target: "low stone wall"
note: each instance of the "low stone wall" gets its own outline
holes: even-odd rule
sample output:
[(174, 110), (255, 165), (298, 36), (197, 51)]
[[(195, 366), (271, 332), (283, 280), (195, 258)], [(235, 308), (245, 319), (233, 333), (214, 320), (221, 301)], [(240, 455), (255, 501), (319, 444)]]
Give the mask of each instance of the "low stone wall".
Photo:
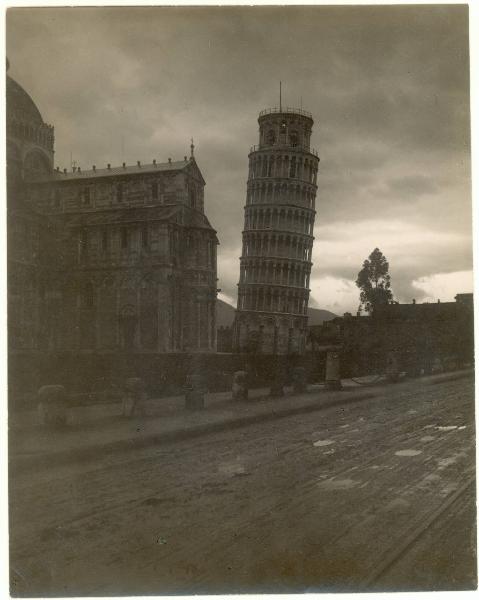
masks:
[[(211, 392), (232, 390), (233, 376), (236, 371), (247, 370), (249, 375), (249, 387), (268, 387), (273, 380), (278, 368), (277, 357), (266, 355), (252, 355), (228, 353), (194, 354), (128, 354), (44, 353), (40, 354), (12, 354), (9, 358), (9, 396), (12, 408), (27, 408), (36, 404), (35, 393), (41, 386), (53, 384), (65, 386), (73, 404), (89, 404), (97, 402), (118, 401), (123, 383), (128, 377), (140, 377), (145, 383), (149, 397), (160, 397), (184, 393), (190, 376), (200, 374), (206, 389)], [(287, 385), (292, 385), (294, 368), (299, 366), (305, 368), (307, 380), (311, 382), (324, 379), (324, 370), (321, 366), (321, 357), (306, 355), (282, 357), (280, 367)]]

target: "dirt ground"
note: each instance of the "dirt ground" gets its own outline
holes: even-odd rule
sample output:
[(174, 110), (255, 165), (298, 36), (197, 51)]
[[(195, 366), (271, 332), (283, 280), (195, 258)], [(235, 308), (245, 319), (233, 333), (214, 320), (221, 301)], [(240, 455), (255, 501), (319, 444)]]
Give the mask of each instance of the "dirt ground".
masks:
[(16, 595), (113, 595), (328, 591), (472, 589), (475, 585), (475, 507), (474, 386), (471, 378), (428, 386), (390, 386), (385, 396), (181, 442), (122, 453), (101, 460), (26, 473), (16, 472), (10, 478), (11, 594)]

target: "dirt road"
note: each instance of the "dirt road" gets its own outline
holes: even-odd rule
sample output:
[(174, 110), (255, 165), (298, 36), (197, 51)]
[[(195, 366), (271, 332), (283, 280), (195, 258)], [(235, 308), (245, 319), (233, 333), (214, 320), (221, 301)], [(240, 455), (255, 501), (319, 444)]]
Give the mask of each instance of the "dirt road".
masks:
[(425, 387), (418, 383), (389, 387), (386, 396), (182, 442), (115, 455), (100, 462), (16, 475), (10, 481), (12, 594), (17, 595), (77, 595), (327, 591), (438, 589), (471, 589), (475, 583), (474, 532), (475, 473), (473, 380), (465, 379)]

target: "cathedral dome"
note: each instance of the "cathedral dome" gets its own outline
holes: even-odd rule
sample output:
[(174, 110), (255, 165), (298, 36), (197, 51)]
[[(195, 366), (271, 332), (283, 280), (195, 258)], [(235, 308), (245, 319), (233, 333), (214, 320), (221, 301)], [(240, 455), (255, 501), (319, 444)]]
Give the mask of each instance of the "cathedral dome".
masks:
[(10, 181), (21, 179), (33, 179), (46, 176), (53, 170), (54, 132), (53, 127), (45, 123), (38, 108), (28, 93), (13, 79), (7, 75), (6, 80), (6, 114), (7, 136), (7, 162)]
[(21, 121), (26, 124), (34, 126), (38, 126), (44, 123), (40, 112), (32, 99), (29, 95), (17, 82), (7, 75), (6, 88), (6, 97), (7, 119), (16, 119)]

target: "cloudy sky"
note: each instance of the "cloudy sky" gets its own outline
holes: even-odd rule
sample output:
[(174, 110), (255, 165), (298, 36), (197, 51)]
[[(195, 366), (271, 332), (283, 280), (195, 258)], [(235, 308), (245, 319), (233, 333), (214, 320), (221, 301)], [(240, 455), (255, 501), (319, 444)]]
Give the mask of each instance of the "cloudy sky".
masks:
[(401, 302), (451, 300), (457, 292), (472, 291), (468, 39), (467, 6), (436, 6), (237, 8), (89, 8), (11, 9), (7, 16), (7, 49), (11, 75), (33, 96), (45, 120), (56, 127), (56, 165), (70, 167), (70, 153), (82, 168), (109, 163), (180, 159), (189, 152), (190, 138), (194, 136), (197, 160), (206, 180), (206, 211), (219, 236), (219, 282), (224, 297), (235, 303), (247, 174), (247, 156), (250, 146), (258, 142), (258, 111), (278, 104), (279, 81), (283, 80), (283, 104), (310, 110), (315, 120), (312, 143), (321, 155), (310, 304), (339, 313), (357, 308), (359, 294), (354, 281), (364, 259), (378, 246), (389, 260), (394, 296)]

